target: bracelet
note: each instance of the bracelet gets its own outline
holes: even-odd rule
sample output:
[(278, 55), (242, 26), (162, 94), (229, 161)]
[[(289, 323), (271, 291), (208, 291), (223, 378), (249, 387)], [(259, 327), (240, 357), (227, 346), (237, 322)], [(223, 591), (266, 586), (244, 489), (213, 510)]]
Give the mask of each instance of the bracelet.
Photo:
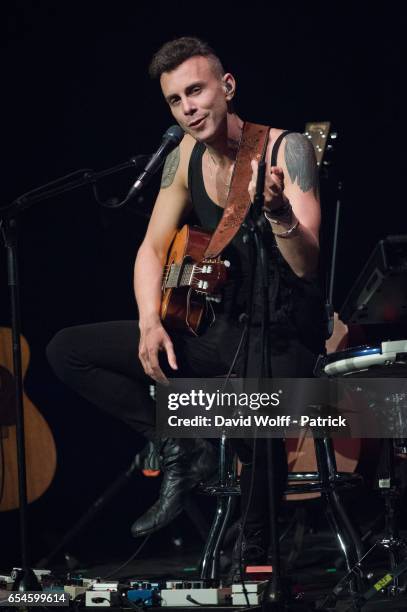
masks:
[[(292, 207), (290, 202), (286, 202), (281, 206), (276, 209), (270, 210), (263, 208), (263, 213), (266, 219), (270, 222), (278, 225), (282, 223), (277, 217), (281, 218), (289, 214), (289, 220), (291, 223), (292, 215)], [(273, 217), (269, 217), (269, 213), (273, 214)]]
[(300, 221), (297, 219), (293, 226), (284, 232), (280, 233), (277, 233), (273, 232), (273, 235), (284, 239), (288, 238), (296, 231), (300, 224)]

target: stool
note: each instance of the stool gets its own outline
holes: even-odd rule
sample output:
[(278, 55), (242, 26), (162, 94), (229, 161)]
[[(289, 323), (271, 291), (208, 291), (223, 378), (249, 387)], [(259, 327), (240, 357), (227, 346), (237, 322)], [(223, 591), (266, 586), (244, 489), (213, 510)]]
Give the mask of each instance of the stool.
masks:
[[(346, 567), (348, 571), (363, 557), (363, 548), (362, 543), (351, 522), (342, 503), (338, 491), (340, 489), (352, 487), (361, 482), (361, 478), (358, 474), (338, 473), (336, 463), (334, 448), (332, 440), (328, 438), (315, 438), (314, 443), (318, 472), (298, 472), (289, 474), (286, 495), (306, 493), (319, 493), (325, 502), (329, 523), (339, 543), (339, 547), (345, 558)], [(223, 435), (220, 441), (219, 474), (219, 481), (216, 485), (202, 488), (200, 492), (209, 495), (216, 496), (217, 500), (215, 514), (200, 565), (200, 578), (210, 583), (219, 582), (219, 559), (221, 547), (230, 515), (233, 509), (236, 498), (240, 493), (240, 488), (237, 482), (236, 461), (229, 451), (227, 437)], [(356, 589), (353, 584), (352, 590)]]
[(353, 473), (338, 472), (336, 462), (333, 441), (329, 438), (314, 438), (314, 445), (318, 472), (297, 472), (289, 473), (286, 496), (313, 493), (320, 494), (324, 501), (330, 526), (338, 540), (339, 546), (345, 558), (346, 567), (348, 571), (358, 562), (363, 555), (363, 545), (348, 516), (339, 495), (338, 491), (356, 486), (362, 482), (361, 475)]

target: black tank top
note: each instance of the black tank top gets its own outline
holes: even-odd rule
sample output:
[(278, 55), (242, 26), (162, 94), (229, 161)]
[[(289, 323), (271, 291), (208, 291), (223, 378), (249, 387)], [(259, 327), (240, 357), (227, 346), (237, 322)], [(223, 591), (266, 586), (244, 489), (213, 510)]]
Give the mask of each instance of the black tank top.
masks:
[[(316, 283), (303, 280), (296, 276), (281, 255), (276, 245), (271, 229), (268, 223), (264, 227), (267, 234), (265, 242), (268, 251), (269, 273), (269, 285), (270, 333), (280, 340), (296, 337), (314, 352), (320, 352), (323, 346), (325, 333), (324, 322), (324, 310), (322, 294)], [(248, 312), (248, 301), (251, 261), (249, 244), (247, 240), (247, 229), (244, 223), (235, 237), (222, 254), (222, 259), (228, 259), (231, 263), (227, 284), (224, 290), (222, 302), (217, 308), (217, 312), (236, 320), (244, 312)], [(223, 209), (212, 201), (206, 192), (202, 171), (202, 157), (206, 147), (203, 143), (196, 143), (191, 154), (188, 171), (188, 184), (194, 212), (201, 227), (213, 232), (223, 214)], [(259, 279), (256, 273), (252, 318), (253, 324), (260, 324), (262, 312), (262, 300)]]

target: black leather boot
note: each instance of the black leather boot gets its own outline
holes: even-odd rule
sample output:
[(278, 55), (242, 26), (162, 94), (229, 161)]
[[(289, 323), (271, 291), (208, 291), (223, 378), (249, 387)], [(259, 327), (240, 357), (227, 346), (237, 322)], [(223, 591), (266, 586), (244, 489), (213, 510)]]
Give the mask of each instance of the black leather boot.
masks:
[(144, 536), (160, 529), (168, 524), (182, 512), (186, 498), (190, 491), (199, 484), (207, 480), (216, 472), (218, 466), (214, 446), (204, 439), (177, 439), (167, 438), (159, 440), (156, 444), (157, 450), (160, 457), (160, 467), (163, 473), (163, 480), (161, 486), (159, 498), (147, 512), (134, 522), (131, 528), (131, 532), (134, 537)]

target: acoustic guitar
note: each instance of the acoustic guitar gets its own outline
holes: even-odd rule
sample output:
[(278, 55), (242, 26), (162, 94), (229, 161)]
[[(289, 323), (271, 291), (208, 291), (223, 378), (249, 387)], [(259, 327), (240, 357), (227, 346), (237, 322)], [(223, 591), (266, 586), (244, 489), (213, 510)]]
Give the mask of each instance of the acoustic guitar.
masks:
[[(18, 474), (16, 428), (15, 390), (14, 383), (12, 353), (12, 337), (11, 330), (7, 328), (0, 328), (0, 511), (7, 511), (19, 508)], [(29, 503), (37, 499), (47, 490), (53, 479), (56, 468), (56, 452), (55, 443), (49, 427), (45, 420), (38, 410), (24, 393), (23, 400), (24, 414), (26, 466), (27, 488), (27, 499)], [(30, 354), (28, 344), (25, 338), (21, 336), (22, 366), (24, 376), (28, 367)]]
[(170, 246), (163, 273), (162, 284), (162, 294), (160, 315), (164, 325), (174, 330), (187, 332), (197, 335), (204, 321), (209, 301), (220, 301), (219, 291), (226, 281), (229, 261), (222, 261), (219, 257), (212, 259), (205, 258), (204, 254), (211, 238), (211, 233), (200, 228), (184, 225), (176, 234)]

